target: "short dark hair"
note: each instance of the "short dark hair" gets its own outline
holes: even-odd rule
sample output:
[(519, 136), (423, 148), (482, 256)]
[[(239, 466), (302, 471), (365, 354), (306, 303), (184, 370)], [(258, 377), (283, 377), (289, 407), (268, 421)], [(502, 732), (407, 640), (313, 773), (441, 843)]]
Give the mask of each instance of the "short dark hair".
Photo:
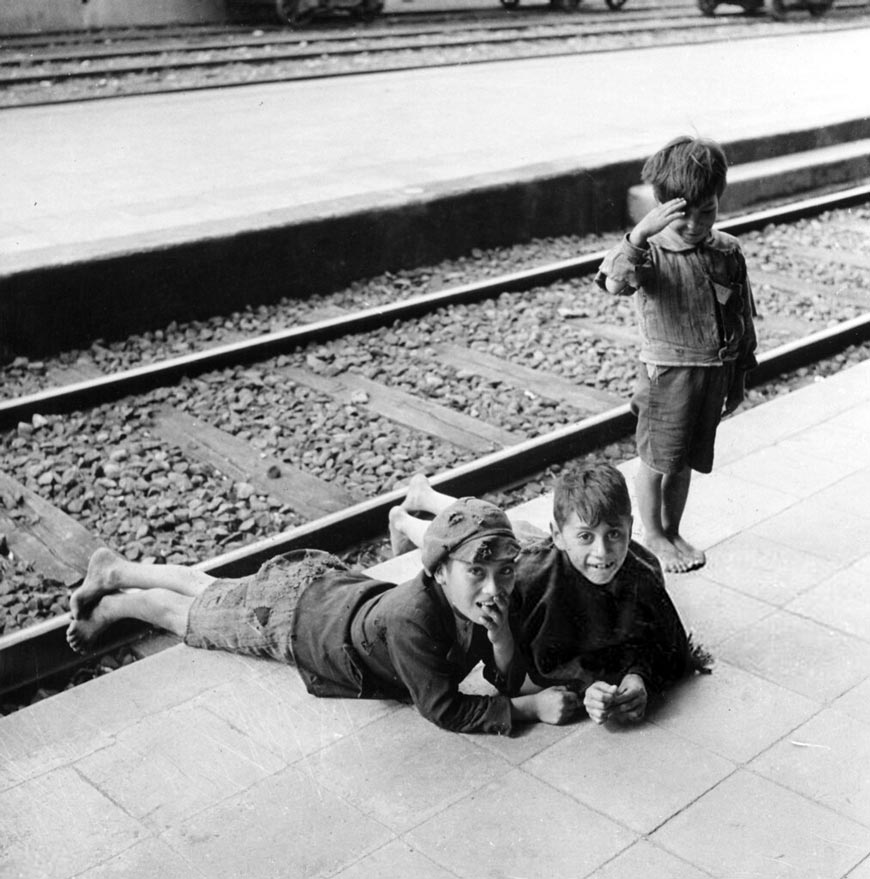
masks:
[(720, 198), (726, 186), (727, 161), (723, 148), (716, 142), (707, 138), (682, 136), (671, 141), (648, 159), (643, 167), (641, 177), (644, 182), (650, 184), (659, 202), (665, 202), (675, 198), (685, 198), (689, 205), (698, 205), (714, 195)]
[(607, 462), (598, 461), (588, 464), (571, 466), (560, 474), (556, 481), (554, 489), (553, 515), (557, 527), (561, 529), (574, 511), (587, 524), (595, 528), (600, 522), (614, 523), (627, 516), (631, 516), (631, 501), (626, 481), (622, 473), (615, 467)]

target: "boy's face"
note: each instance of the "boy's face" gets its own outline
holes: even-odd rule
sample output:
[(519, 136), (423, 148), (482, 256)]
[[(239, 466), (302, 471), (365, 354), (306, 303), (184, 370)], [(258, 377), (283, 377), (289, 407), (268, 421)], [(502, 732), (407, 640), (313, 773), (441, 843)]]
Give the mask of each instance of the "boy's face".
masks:
[(683, 210), (684, 216), (674, 221), (671, 226), (687, 244), (695, 245), (706, 239), (716, 221), (718, 213), (718, 198), (715, 194), (697, 204), (686, 204)]
[(626, 558), (631, 537), (632, 516), (624, 516), (617, 522), (600, 522), (594, 526), (588, 525), (574, 510), (560, 530), (553, 522), (551, 527), (554, 544), (567, 555), (573, 567), (595, 585), (607, 585), (616, 575)]
[(509, 598), (514, 589), (516, 568), (514, 560), (494, 560), (483, 562), (468, 562), (450, 558), (436, 570), (435, 577), (442, 588), (450, 604), (464, 616), (476, 623), (481, 623), (481, 611), (486, 605), (497, 604), (503, 611), (507, 609)]

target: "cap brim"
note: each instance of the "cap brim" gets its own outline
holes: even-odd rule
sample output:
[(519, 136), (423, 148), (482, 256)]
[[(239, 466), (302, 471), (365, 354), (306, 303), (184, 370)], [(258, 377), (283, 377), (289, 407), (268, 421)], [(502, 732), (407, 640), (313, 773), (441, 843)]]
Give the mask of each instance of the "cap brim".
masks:
[(519, 554), (520, 548), (519, 544), (513, 536), (498, 533), (478, 535), (464, 543), (449, 554), (450, 558), (457, 559), (469, 563), (475, 563), (512, 560)]

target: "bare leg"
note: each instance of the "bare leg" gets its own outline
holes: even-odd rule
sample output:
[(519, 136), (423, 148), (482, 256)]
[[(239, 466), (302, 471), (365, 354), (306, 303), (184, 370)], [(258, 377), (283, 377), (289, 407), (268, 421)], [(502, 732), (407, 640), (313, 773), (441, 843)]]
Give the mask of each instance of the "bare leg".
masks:
[(123, 619), (136, 619), (172, 633), (180, 637), (186, 633), (188, 615), (194, 596), (156, 587), (132, 592), (115, 592), (103, 595), (91, 609), (89, 616), (83, 619), (73, 619), (68, 628), (66, 636), (71, 648), (80, 653), (86, 653), (96, 638), (111, 624)]
[(415, 474), (410, 480), (407, 494), (400, 507), (408, 511), (424, 512), (436, 515), (445, 509), (457, 499), (455, 497), (439, 492), (432, 487), (427, 477), (422, 474)]
[(665, 571), (682, 573), (689, 570), (689, 563), (677, 549), (667, 534), (662, 520), (663, 500), (663, 483), (666, 477), (641, 462), (636, 479), (636, 491), (639, 511), (643, 527), (644, 543), (659, 559)]
[(389, 509), (389, 526), (391, 546), (394, 555), (400, 555), (422, 546), (423, 536), (431, 521), (411, 515), (402, 505)]
[(680, 524), (686, 504), (691, 481), (692, 469), (687, 467), (679, 473), (665, 476), (662, 485), (662, 497), (661, 518), (664, 532), (688, 565), (688, 571), (705, 565), (706, 557), (703, 551), (699, 550), (686, 541), (679, 532)]
[(392, 553), (396, 556), (410, 551), (422, 545), (422, 537), (430, 521), (410, 515), (411, 512), (421, 512), (437, 515), (455, 501), (454, 497), (438, 492), (431, 486), (427, 477), (422, 474), (415, 474), (410, 481), (407, 494), (401, 505), (393, 508), (389, 512), (389, 528)]
[(199, 595), (215, 578), (195, 569), (179, 565), (147, 565), (128, 561), (105, 548), (100, 548), (91, 556), (86, 576), (81, 586), (74, 591), (70, 599), (71, 614), (74, 619), (86, 619), (104, 596), (128, 589), (161, 589), (192, 597)]

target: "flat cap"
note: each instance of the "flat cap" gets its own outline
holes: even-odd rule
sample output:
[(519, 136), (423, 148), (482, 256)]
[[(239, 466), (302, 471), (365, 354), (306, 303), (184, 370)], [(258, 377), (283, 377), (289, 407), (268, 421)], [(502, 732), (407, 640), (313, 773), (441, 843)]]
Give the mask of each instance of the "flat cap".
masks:
[(437, 515), (426, 530), (421, 549), (422, 564), (429, 574), (433, 574), (438, 565), (448, 557), (470, 562), (483, 562), (516, 558), (520, 548), (508, 517), (501, 509), (490, 503), (476, 498), (466, 497), (457, 500), (446, 509)]

